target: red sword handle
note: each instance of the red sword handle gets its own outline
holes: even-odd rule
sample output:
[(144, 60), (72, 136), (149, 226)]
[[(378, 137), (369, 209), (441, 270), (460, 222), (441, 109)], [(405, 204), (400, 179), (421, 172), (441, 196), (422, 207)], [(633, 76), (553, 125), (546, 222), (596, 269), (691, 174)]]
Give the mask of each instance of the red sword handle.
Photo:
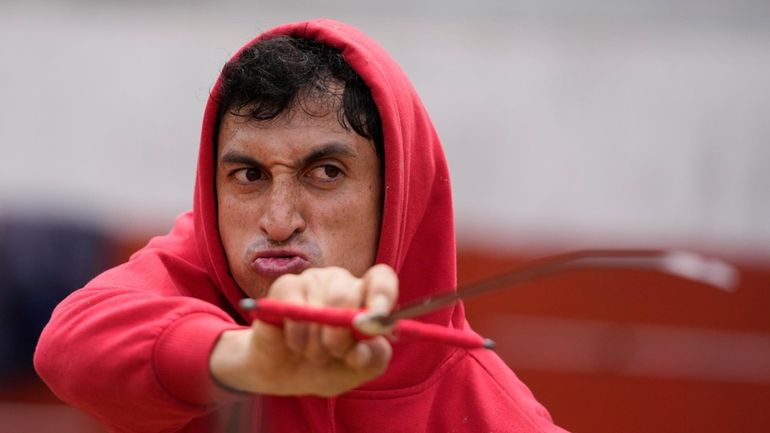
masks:
[[(283, 326), (284, 319), (312, 322), (326, 325), (350, 328), (357, 340), (367, 339), (375, 336), (362, 332), (356, 325), (356, 318), (366, 313), (366, 310), (356, 309), (321, 308), (299, 305), (268, 298), (264, 298), (257, 300), (247, 298), (241, 301), (241, 308), (249, 312), (250, 318), (277, 326)], [(403, 319), (395, 323), (386, 336), (396, 340), (401, 339), (419, 339), (447, 344), (453, 346), (471, 349), (478, 348), (493, 348), (494, 344), (491, 340), (485, 339), (475, 333), (407, 319)]]
[(495, 343), (490, 339), (483, 338), (474, 332), (445, 327), (440, 325), (421, 322), (409, 319), (401, 319), (394, 326), (393, 335), (398, 338), (409, 338), (426, 340), (469, 349), (481, 348), (492, 349), (495, 347)]

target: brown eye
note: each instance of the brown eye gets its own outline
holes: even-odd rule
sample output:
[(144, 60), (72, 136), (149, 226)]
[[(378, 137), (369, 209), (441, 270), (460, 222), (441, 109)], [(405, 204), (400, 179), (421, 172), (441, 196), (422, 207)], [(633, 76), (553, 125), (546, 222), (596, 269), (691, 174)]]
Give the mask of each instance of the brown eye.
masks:
[(253, 168), (245, 168), (237, 171), (234, 175), (235, 179), (239, 182), (244, 183), (251, 183), (256, 181), (263, 180), (264, 176), (261, 170)]
[(316, 181), (323, 182), (332, 182), (340, 178), (343, 174), (342, 169), (335, 165), (329, 164), (325, 164), (316, 167), (311, 170), (306, 175)]
[(324, 164), (315, 167), (311, 170), (305, 175), (311, 179), (315, 182), (324, 183), (328, 183), (333, 182), (341, 178), (344, 174), (341, 168), (333, 164)]
[(326, 165), (322, 168), (324, 168), (324, 174), (329, 178), (335, 178), (340, 175), (341, 171), (338, 167), (331, 165)]
[(261, 179), (262, 176), (260, 171), (253, 169), (247, 169), (245, 175), (247, 180), (251, 181), (252, 182)]

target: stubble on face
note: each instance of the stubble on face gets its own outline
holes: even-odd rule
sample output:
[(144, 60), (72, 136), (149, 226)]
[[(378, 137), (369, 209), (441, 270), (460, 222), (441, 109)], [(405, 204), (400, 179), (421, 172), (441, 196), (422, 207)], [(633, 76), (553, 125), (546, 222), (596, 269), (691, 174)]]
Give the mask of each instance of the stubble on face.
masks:
[(255, 297), (263, 296), (274, 280), (284, 273), (298, 273), (310, 267), (340, 266), (360, 276), (374, 263), (379, 235), (382, 201), (382, 185), (380, 164), (372, 141), (342, 127), (334, 112), (321, 116), (309, 115), (303, 110), (296, 109), (270, 121), (261, 122), (228, 113), (223, 117), (218, 138), (216, 182), (219, 231), (232, 275), (241, 288), (249, 295)]

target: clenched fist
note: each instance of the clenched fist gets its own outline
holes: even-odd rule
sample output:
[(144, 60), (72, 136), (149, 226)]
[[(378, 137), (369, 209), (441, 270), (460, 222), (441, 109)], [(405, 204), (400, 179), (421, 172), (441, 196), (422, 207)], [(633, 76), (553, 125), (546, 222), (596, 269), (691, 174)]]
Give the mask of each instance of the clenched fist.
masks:
[[(223, 385), (241, 391), (273, 395), (306, 395), (333, 396), (347, 391), (375, 378), (384, 372), (393, 353), (390, 344), (383, 336), (361, 341), (355, 340), (350, 329), (286, 320), (282, 328), (255, 320), (250, 329), (225, 331), (216, 344), (210, 358), (210, 369), (214, 378)], [(398, 294), (398, 280), (394, 271), (386, 265), (375, 265), (359, 279), (343, 268), (311, 268), (298, 275), (288, 274), (280, 277), (270, 287), (267, 297), (287, 302), (316, 307), (351, 308), (364, 308), (380, 313), (387, 313), (394, 307)]]

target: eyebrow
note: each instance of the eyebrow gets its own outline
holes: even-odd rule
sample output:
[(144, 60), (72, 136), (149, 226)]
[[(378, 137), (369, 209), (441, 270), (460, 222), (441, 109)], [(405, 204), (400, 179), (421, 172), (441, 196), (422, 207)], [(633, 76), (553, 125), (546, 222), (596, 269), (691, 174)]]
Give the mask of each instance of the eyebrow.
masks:
[[(347, 145), (342, 143), (334, 142), (322, 146), (314, 150), (307, 155), (294, 162), (297, 167), (304, 166), (315, 161), (330, 157), (336, 156), (355, 157), (357, 154)], [(220, 157), (220, 164), (241, 164), (261, 167), (264, 165), (255, 159), (247, 155), (236, 150), (231, 150)]]
[(229, 151), (220, 158), (220, 164), (240, 164), (244, 165), (261, 166), (256, 160), (237, 151), (232, 150)]
[(352, 150), (350, 146), (342, 143), (334, 142), (333, 143), (329, 143), (315, 150), (299, 161), (298, 161), (301, 165), (305, 165), (311, 162), (330, 157), (338, 156), (353, 157), (358, 155)]

